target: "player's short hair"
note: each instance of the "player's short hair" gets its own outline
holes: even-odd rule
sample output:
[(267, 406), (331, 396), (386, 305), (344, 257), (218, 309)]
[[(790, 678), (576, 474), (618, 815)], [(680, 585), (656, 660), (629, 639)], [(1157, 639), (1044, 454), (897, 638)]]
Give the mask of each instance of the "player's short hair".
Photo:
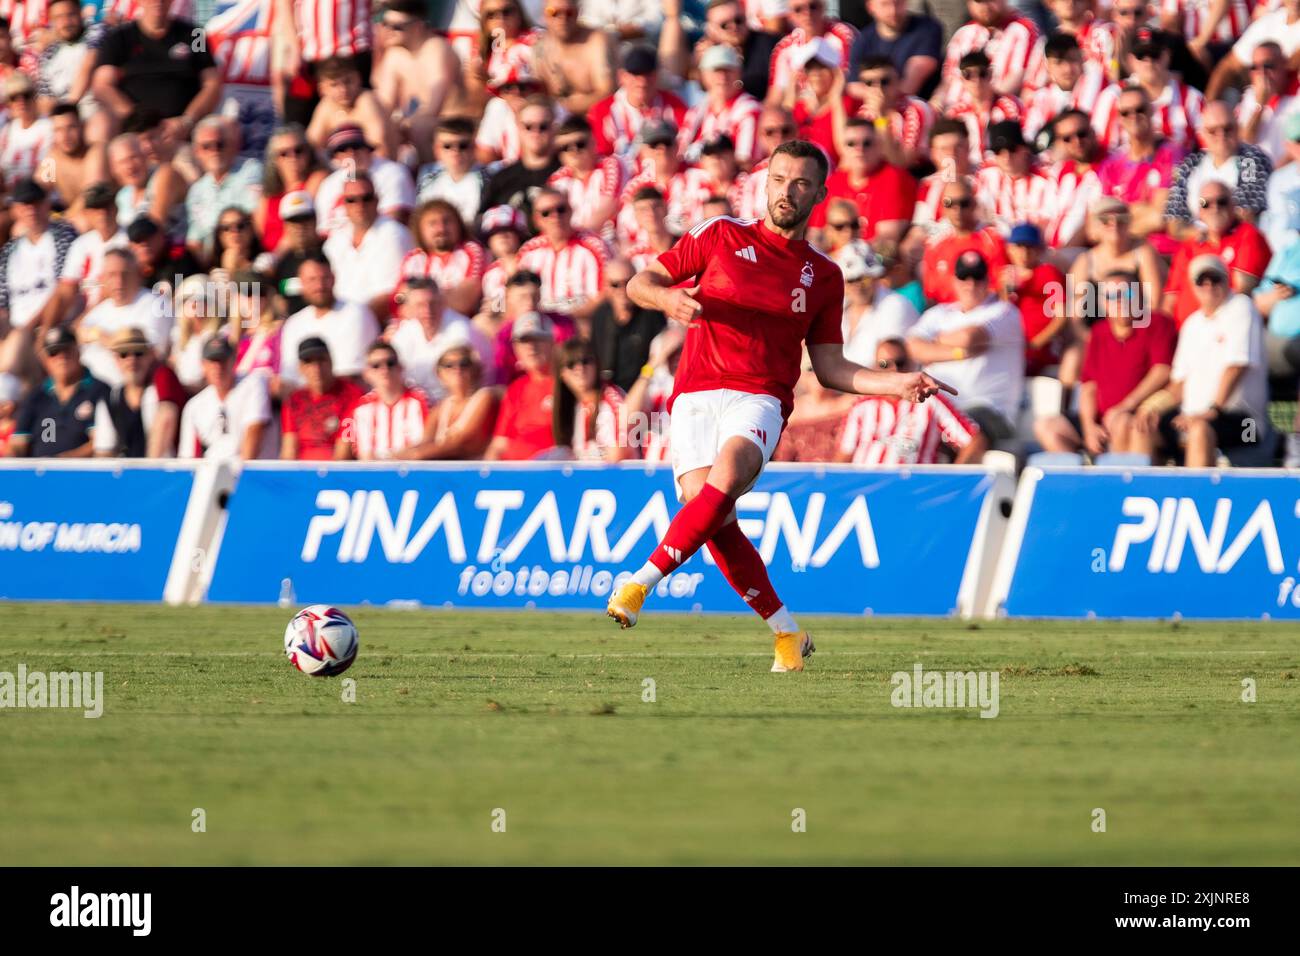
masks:
[(660, 189), (652, 185), (646, 185), (637, 189), (632, 195), (631, 200), (633, 204), (644, 201), (652, 201), (665, 202), (665, 195)]
[(987, 68), (991, 66), (991, 62), (987, 54), (980, 50), (975, 50), (961, 57), (959, 64), (959, 70), (963, 70), (974, 67), (978, 67)]
[(1073, 34), (1058, 32), (1051, 35), (1044, 44), (1044, 54), (1048, 59), (1063, 60), (1072, 52), (1081, 52), (1077, 39)]
[(440, 119), (435, 128), (435, 134), (446, 134), (473, 138), (476, 128), (474, 122), (466, 116), (448, 116)]
[(825, 153), (820, 146), (808, 141), (795, 139), (787, 141), (778, 145), (772, 154), (773, 159), (778, 155), (786, 155), (796, 159), (812, 159), (818, 168), (820, 178), (823, 185), (829, 173), (829, 162)]
[(351, 74), (360, 75), (360, 70), (355, 58), (338, 56), (339, 57), (328, 57), (315, 65), (315, 77), (319, 80), (335, 80)]
[(572, 114), (561, 122), (556, 131), (557, 136), (578, 133), (591, 133), (592, 129), (590, 123), (582, 116), (578, 114)]
[(969, 138), (969, 130), (962, 121), (950, 118), (937, 119), (929, 133), (928, 140), (931, 145), (938, 136), (957, 134), (965, 138)]
[(873, 55), (864, 58), (858, 65), (857, 72), (859, 76), (864, 72), (869, 70), (888, 69), (898, 74), (898, 67), (891, 58), (885, 55)]

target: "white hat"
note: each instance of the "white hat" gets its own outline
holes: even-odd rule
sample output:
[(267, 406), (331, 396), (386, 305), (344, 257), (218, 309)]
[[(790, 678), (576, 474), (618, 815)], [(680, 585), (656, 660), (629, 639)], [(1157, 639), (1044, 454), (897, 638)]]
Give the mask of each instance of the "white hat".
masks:
[(832, 69), (838, 69), (841, 64), (841, 59), (835, 48), (823, 37), (817, 37), (812, 40), (795, 48), (792, 52), (791, 57), (792, 65), (797, 69), (805, 69), (810, 62), (815, 60)]
[(866, 241), (858, 239), (848, 243), (834, 254), (833, 259), (840, 266), (845, 283), (852, 282), (865, 278), (879, 278), (884, 276), (887, 270), (884, 262)]
[(707, 49), (701, 57), (699, 65), (699, 71), (706, 71), (720, 69), (734, 69), (738, 70), (742, 68), (741, 56), (730, 46), (723, 44), (715, 44)]

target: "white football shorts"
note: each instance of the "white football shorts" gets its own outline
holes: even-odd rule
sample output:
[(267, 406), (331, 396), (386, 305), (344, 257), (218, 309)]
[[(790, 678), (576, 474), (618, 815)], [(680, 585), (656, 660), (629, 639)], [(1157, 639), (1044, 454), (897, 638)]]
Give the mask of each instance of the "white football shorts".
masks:
[(671, 412), (669, 449), (678, 498), (682, 499), (680, 479), (683, 474), (713, 465), (723, 445), (733, 436), (741, 436), (753, 442), (762, 452), (764, 466), (771, 459), (784, 425), (780, 401), (773, 396), (728, 389), (716, 389), (681, 394), (676, 398)]

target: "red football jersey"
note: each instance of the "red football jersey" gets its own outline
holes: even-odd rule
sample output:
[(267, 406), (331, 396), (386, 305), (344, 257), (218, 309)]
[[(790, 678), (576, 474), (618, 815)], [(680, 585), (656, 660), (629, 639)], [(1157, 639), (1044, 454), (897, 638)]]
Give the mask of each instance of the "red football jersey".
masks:
[(700, 222), (658, 259), (676, 284), (697, 278), (700, 289), (697, 298), (704, 308), (687, 333), (672, 395), (724, 388), (777, 397), (787, 418), (793, 404), (793, 388), (800, 375), (801, 344), (840, 344), (844, 286), (840, 267), (805, 240), (786, 240), (766, 227), (762, 221), (719, 216)]

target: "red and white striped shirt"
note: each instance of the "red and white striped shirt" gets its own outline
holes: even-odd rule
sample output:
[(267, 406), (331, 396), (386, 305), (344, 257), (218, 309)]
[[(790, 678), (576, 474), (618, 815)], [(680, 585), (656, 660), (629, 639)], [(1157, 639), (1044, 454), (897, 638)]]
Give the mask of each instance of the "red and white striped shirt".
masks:
[(545, 236), (537, 236), (523, 245), (519, 253), (519, 267), (536, 273), (542, 278), (541, 305), (542, 311), (569, 313), (599, 295), (604, 267), (609, 257), (608, 249), (602, 240), (591, 232), (575, 231), (562, 248), (556, 250)]
[(1045, 236), (1047, 244), (1056, 249), (1070, 241), (1079, 232), (1086, 220), (1088, 207), (1103, 194), (1103, 189), (1094, 164), (1079, 165), (1069, 161), (1058, 164), (1049, 174), (1056, 185), (1055, 208)]
[(34, 34), (46, 25), (47, 11), (47, 0), (0, 0), (0, 16), (8, 20), (10, 25), (10, 33), (15, 47), (20, 49), (30, 42)]
[(536, 77), (534, 66), (535, 45), (542, 34), (539, 29), (531, 29), (510, 40), (500, 37), (493, 38), (493, 46), (486, 64), (486, 73), (488, 85), (494, 87), (508, 81), (512, 73), (518, 77)]
[(741, 91), (719, 110), (715, 110), (707, 99), (688, 111), (679, 135), (678, 146), (681, 153), (692, 161), (696, 160), (699, 147), (721, 135), (727, 135), (735, 145), (736, 160), (743, 165), (762, 158), (760, 145), (757, 136), (762, 106), (755, 98)]
[(1021, 121), (1024, 114), (1023, 107), (1015, 97), (1006, 95), (998, 95), (991, 106), (986, 110), (977, 104), (968, 101), (951, 109), (948, 114), (950, 118), (962, 121), (967, 127), (969, 136), (972, 166), (978, 167), (985, 162), (994, 159), (988, 148), (988, 127), (992, 124), (1005, 121)]
[(1032, 168), (1027, 176), (1010, 177), (995, 164), (981, 168), (976, 177), (976, 198), (981, 206), (991, 211), (991, 223), (1005, 235), (1018, 223), (1031, 222), (1045, 231), (1053, 217), (1056, 185), (1053, 180), (1039, 168)]
[(687, 223), (693, 225), (705, 219), (704, 205), (712, 196), (721, 195), (727, 198), (733, 212), (744, 202), (748, 178), (747, 174), (739, 172), (733, 182), (725, 187), (711, 178), (702, 168), (690, 168), (685, 171), (686, 188), (682, 201), (682, 212)]
[(935, 120), (935, 113), (930, 105), (917, 97), (907, 96), (899, 109), (891, 110), (887, 116), (891, 134), (896, 142), (909, 154), (927, 144), (929, 131)]
[(596, 150), (601, 155), (617, 155), (631, 158), (636, 152), (636, 140), (644, 123), (667, 121), (679, 129), (683, 126), (687, 112), (686, 104), (672, 92), (659, 91), (646, 109), (642, 110), (629, 103), (625, 91), (620, 88), (612, 95), (594, 105), (589, 114)]
[(393, 404), (386, 403), (375, 390), (360, 398), (351, 412), (354, 424), (353, 453), (358, 460), (367, 461), (389, 458), (394, 453), (419, 443), (423, 437), (425, 420), (429, 410), (429, 402), (424, 392), (417, 388), (407, 388)]
[(486, 310), (499, 313), (504, 311), (504, 294), (505, 286), (510, 274), (507, 270), (504, 262), (499, 260), (494, 262), (484, 271), (482, 279), (482, 308)]
[(651, 169), (631, 178), (624, 188), (616, 221), (616, 238), (620, 248), (645, 243), (646, 235), (637, 223), (632, 196), (644, 186), (654, 186), (664, 194), (667, 207), (665, 219), (665, 228), (674, 235), (681, 235), (694, 223), (686, 219), (685, 204), (689, 189), (687, 170), (681, 170), (670, 178), (666, 187), (657, 181)]
[(1050, 83), (1034, 91), (1025, 104), (1025, 116), (1022, 124), (1026, 140), (1032, 142), (1039, 132), (1048, 126), (1055, 117), (1066, 110), (1079, 110), (1092, 117), (1092, 125), (1104, 146), (1111, 126), (1117, 119), (1116, 106), (1121, 89), (1118, 85), (1110, 83), (1102, 69), (1092, 63), (1087, 63), (1072, 90), (1065, 90)]
[(0, 130), (0, 168), (6, 181), (11, 189), (20, 179), (36, 176), (52, 145), (52, 124), (48, 118), (38, 118), (27, 128), (22, 128), (17, 121), (10, 120)]
[[(1085, 66), (1095, 65), (1106, 78), (1113, 75), (1112, 66), (1118, 57), (1118, 26), (1113, 23), (1094, 19), (1087, 22), (1075, 36), (1082, 53)], [(1031, 54), (1023, 85), (1022, 97), (1028, 100), (1030, 92), (1046, 87), (1050, 83), (1045, 52), (1046, 36), (1039, 38)]]
[(903, 464), (937, 464), (940, 443), (955, 449), (965, 448), (979, 431), (979, 427), (961, 413), (945, 396), (938, 394), (919, 404), (876, 396), (864, 397), (849, 410), (840, 442), (840, 453), (852, 455), (852, 463), (861, 466), (887, 466)]
[(735, 216), (742, 219), (756, 219), (764, 217), (767, 205), (766, 194), (766, 185), (769, 160), (765, 159), (756, 165), (746, 177), (737, 202), (732, 203)]
[[(793, 52), (808, 43), (810, 39), (808, 32), (801, 28), (796, 28), (778, 42), (774, 48), (770, 59), (769, 78), (769, 87), (788, 88), (794, 84), (796, 71), (792, 62)], [(850, 53), (858, 34), (857, 29), (847, 23), (827, 17), (821, 36), (839, 53), (841, 70), (848, 70)]]
[(372, 41), (371, 25), (372, 13), (372, 0), (292, 0), (298, 34), (301, 44), (301, 55), (304, 61), (314, 63), (333, 57), (350, 57), (371, 49)]
[(1013, 15), (1000, 27), (991, 29), (974, 22), (967, 23), (955, 31), (948, 43), (943, 69), (945, 88), (945, 105), (955, 105), (961, 92), (959, 64), (963, 56), (978, 50), (984, 52), (991, 62), (993, 84), (999, 92), (1014, 94), (1020, 93), (1031, 52), (1038, 37), (1038, 30), (1028, 19)]
[[(141, 4), (140, 0), (107, 0), (103, 6), (103, 18), (110, 23), (121, 24), (135, 20), (140, 12)], [(195, 21), (195, 0), (172, 0), (169, 7), (171, 17)], [(39, 0), (43, 11), (48, 0)]]
[(576, 405), (572, 447), (576, 460), (602, 460), (607, 450), (620, 446), (625, 440), (623, 424), (624, 420), (625, 393), (616, 386), (606, 385), (601, 391), (595, 413), (595, 418), (592, 438), (588, 436), (588, 430), (591, 426), (591, 413), (580, 401)]
[(209, 49), (217, 62), (223, 83), (253, 86), (270, 86), (271, 33), (274, 5), (272, 0), (237, 0), (217, 12), (205, 25)]
[(444, 253), (416, 248), (407, 253), (400, 266), (401, 278), (432, 278), (444, 293), (470, 280), (481, 280), (487, 268), (488, 254), (485, 248), (476, 241), (465, 240), (448, 252)]
[[(1181, 22), (1184, 38), (1189, 41), (1194, 40), (1205, 26), (1213, 0), (1160, 0), (1160, 19), (1178, 18)], [(1251, 23), (1254, 8), (1259, 5), (1257, 0), (1229, 0), (1228, 9), (1210, 39), (1222, 42), (1230, 42), (1238, 39)]]
[[(1204, 96), (1200, 91), (1183, 83), (1176, 77), (1171, 77), (1169, 82), (1158, 98), (1152, 101), (1152, 117), (1153, 125), (1158, 134), (1181, 146), (1190, 149), (1200, 149), (1196, 134), (1200, 126), (1201, 113), (1204, 106)], [(1112, 145), (1120, 149), (1128, 143), (1121, 133), (1115, 133)]]
[(569, 168), (561, 168), (549, 177), (548, 184), (564, 193), (568, 198), (573, 212), (572, 223), (577, 228), (599, 232), (613, 220), (613, 213), (596, 222), (597, 207), (604, 202), (618, 197), (624, 185), (624, 169), (620, 160), (612, 156), (607, 156), (599, 160), (591, 172), (584, 174)]

